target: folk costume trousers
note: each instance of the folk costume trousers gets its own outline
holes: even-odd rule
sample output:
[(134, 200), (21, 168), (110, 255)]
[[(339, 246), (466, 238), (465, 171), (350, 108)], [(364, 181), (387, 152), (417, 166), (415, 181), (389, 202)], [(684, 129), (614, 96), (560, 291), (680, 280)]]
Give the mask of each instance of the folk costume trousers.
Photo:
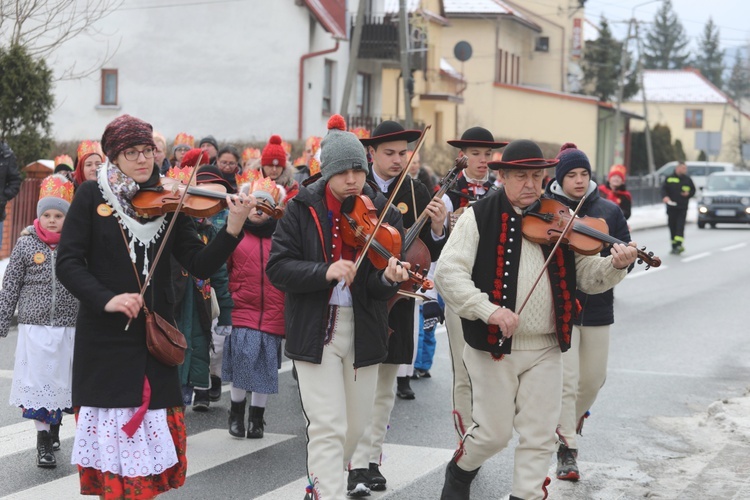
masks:
[(610, 325), (602, 326), (574, 326), (571, 339), (571, 348), (562, 355), (563, 367), (563, 384), (562, 407), (558, 428), (558, 433), (562, 442), (569, 448), (578, 449), (576, 435), (579, 431), (578, 427), (588, 410), (589, 411), (606, 379), (609, 344), (609, 337)]
[(345, 471), (358, 443), (362, 437), (372, 412), (378, 371), (377, 365), (354, 369), (354, 326), (353, 311), (351, 307), (338, 307), (331, 340), (324, 347), (321, 363), (317, 364), (295, 360), (301, 401), (307, 424), (307, 467), (310, 484), (317, 490), (319, 499), (346, 499)]
[(446, 305), (445, 312), (445, 319), (453, 370), (453, 380), (452, 397), (454, 426), (459, 438), (462, 439), (465, 432), (472, 424), (472, 388), (468, 373), (463, 358), (465, 343), (461, 319), (450, 307)]
[(519, 434), (519, 443), (515, 450), (512, 495), (527, 500), (540, 500), (544, 497), (543, 486), (556, 445), (555, 429), (561, 405), (562, 379), (562, 367), (561, 352), (558, 346), (534, 350), (515, 350), (498, 361), (488, 353), (467, 346), (464, 351), (464, 360), (472, 383), (474, 425), (468, 430), (461, 447), (456, 455), (456, 462), (462, 470), (471, 471), (481, 467), (485, 461), (505, 448), (513, 436), (514, 428)]

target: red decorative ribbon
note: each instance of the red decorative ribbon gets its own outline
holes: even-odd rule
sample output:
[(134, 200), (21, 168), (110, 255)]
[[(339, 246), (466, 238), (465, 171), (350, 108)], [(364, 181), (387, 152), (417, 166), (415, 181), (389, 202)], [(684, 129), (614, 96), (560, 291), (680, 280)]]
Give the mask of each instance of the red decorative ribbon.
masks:
[(149, 407), (151, 395), (151, 388), (148, 380), (146, 376), (144, 376), (144, 380), (142, 398), (142, 404), (127, 423), (122, 426), (122, 430), (130, 437), (132, 437), (140, 426)]

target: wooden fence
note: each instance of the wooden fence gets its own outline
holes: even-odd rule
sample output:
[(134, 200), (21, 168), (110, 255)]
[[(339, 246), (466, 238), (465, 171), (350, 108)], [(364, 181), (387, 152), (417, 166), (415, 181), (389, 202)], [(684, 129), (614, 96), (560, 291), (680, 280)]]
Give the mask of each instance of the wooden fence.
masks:
[(41, 182), (44, 178), (52, 174), (52, 169), (40, 163), (36, 162), (24, 167), (25, 176), (18, 195), (6, 205), (6, 217), (3, 229), (2, 247), (0, 249), (0, 260), (9, 257), (22, 230), (33, 223), (37, 216), (36, 212)]

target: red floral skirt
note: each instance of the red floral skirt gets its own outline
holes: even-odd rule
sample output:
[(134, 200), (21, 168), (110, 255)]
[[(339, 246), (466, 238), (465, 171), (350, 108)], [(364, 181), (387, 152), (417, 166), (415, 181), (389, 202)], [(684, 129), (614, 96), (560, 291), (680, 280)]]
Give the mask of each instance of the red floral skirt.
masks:
[[(98, 495), (107, 500), (123, 499), (134, 500), (141, 500), (150, 499), (171, 489), (178, 488), (184, 484), (187, 470), (186, 443), (186, 432), (183, 407), (167, 408), (167, 422), (175, 446), (178, 459), (178, 463), (160, 474), (140, 477), (127, 477), (108, 472), (104, 472), (94, 468), (78, 466), (80, 478), (80, 491), (82, 495)], [(78, 411), (76, 407), (76, 421), (78, 416)]]

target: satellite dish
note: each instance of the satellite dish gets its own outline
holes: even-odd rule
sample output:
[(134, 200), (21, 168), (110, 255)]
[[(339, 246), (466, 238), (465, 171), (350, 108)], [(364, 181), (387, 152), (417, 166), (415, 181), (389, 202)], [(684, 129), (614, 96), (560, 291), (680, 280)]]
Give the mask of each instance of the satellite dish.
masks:
[(454, 47), (454, 55), (458, 61), (464, 62), (470, 59), (472, 55), (472, 47), (468, 42), (464, 41), (459, 41)]

